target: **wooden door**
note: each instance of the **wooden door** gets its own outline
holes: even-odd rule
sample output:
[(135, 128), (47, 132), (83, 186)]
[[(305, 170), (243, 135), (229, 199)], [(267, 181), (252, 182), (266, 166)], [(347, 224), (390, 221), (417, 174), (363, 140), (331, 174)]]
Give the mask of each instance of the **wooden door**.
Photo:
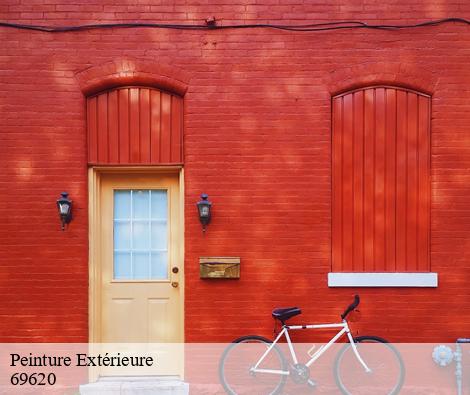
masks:
[(182, 341), (180, 316), (181, 300), (179, 283), (180, 273), (177, 249), (179, 242), (177, 225), (179, 221), (178, 204), (179, 200), (178, 181), (175, 176), (128, 176), (114, 175), (105, 177), (102, 184), (102, 238), (103, 242), (102, 255), (102, 316), (101, 341), (114, 343), (123, 342), (144, 342), (153, 343)]
[[(108, 174), (100, 174), (94, 196), (99, 202), (92, 202), (91, 210), (95, 212), (97, 218), (91, 246), (95, 251), (92, 272), (92, 291), (91, 328), (92, 334), (91, 341), (95, 343), (183, 343), (183, 288), (180, 282), (183, 278), (182, 256), (181, 252), (182, 242), (179, 176), (170, 174), (123, 174), (115, 172)], [(181, 375), (182, 362), (173, 358), (171, 363), (162, 364), (152, 374), (167, 375)]]

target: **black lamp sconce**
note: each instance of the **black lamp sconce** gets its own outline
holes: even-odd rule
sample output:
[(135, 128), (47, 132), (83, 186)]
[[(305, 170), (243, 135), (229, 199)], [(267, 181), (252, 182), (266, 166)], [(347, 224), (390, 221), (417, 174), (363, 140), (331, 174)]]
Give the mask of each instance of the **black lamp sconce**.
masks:
[(206, 230), (206, 226), (210, 223), (211, 219), (211, 208), (212, 204), (213, 203), (208, 200), (208, 195), (206, 194), (201, 194), (201, 200), (197, 204), (199, 219), (201, 223), (203, 228), (203, 232), (207, 231)]
[(65, 229), (65, 224), (67, 224), (71, 222), (72, 218), (72, 200), (68, 199), (68, 193), (66, 192), (62, 192), (61, 195), (61, 199), (60, 197), (57, 201), (57, 206), (61, 223), (61, 228), (63, 232)]

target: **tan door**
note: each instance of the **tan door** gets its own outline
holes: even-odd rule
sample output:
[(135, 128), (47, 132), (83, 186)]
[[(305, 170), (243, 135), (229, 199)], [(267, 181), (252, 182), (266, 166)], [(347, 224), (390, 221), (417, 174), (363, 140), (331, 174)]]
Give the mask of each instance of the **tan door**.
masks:
[(96, 341), (110, 343), (152, 343), (183, 342), (182, 314), (183, 310), (180, 279), (182, 280), (180, 224), (180, 205), (178, 175), (161, 175), (142, 174), (138, 175), (106, 174), (101, 176), (100, 200), (101, 232), (101, 309), (99, 331)]

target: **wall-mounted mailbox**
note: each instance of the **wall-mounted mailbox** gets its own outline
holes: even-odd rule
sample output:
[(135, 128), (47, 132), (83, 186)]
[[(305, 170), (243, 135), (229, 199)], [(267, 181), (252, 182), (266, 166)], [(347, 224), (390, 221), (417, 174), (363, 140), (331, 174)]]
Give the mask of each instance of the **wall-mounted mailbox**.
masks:
[(199, 257), (200, 269), (200, 278), (207, 279), (240, 279), (240, 257)]

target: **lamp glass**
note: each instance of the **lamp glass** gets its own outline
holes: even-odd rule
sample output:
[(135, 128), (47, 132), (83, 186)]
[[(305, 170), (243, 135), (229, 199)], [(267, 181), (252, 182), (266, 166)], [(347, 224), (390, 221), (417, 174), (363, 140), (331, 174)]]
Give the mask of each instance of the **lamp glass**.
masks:
[(59, 204), (60, 210), (60, 214), (63, 215), (67, 215), (69, 212), (70, 207), (68, 203), (61, 203)]
[(203, 217), (208, 217), (209, 215), (209, 206), (207, 205), (201, 205), (200, 210), (200, 216)]

